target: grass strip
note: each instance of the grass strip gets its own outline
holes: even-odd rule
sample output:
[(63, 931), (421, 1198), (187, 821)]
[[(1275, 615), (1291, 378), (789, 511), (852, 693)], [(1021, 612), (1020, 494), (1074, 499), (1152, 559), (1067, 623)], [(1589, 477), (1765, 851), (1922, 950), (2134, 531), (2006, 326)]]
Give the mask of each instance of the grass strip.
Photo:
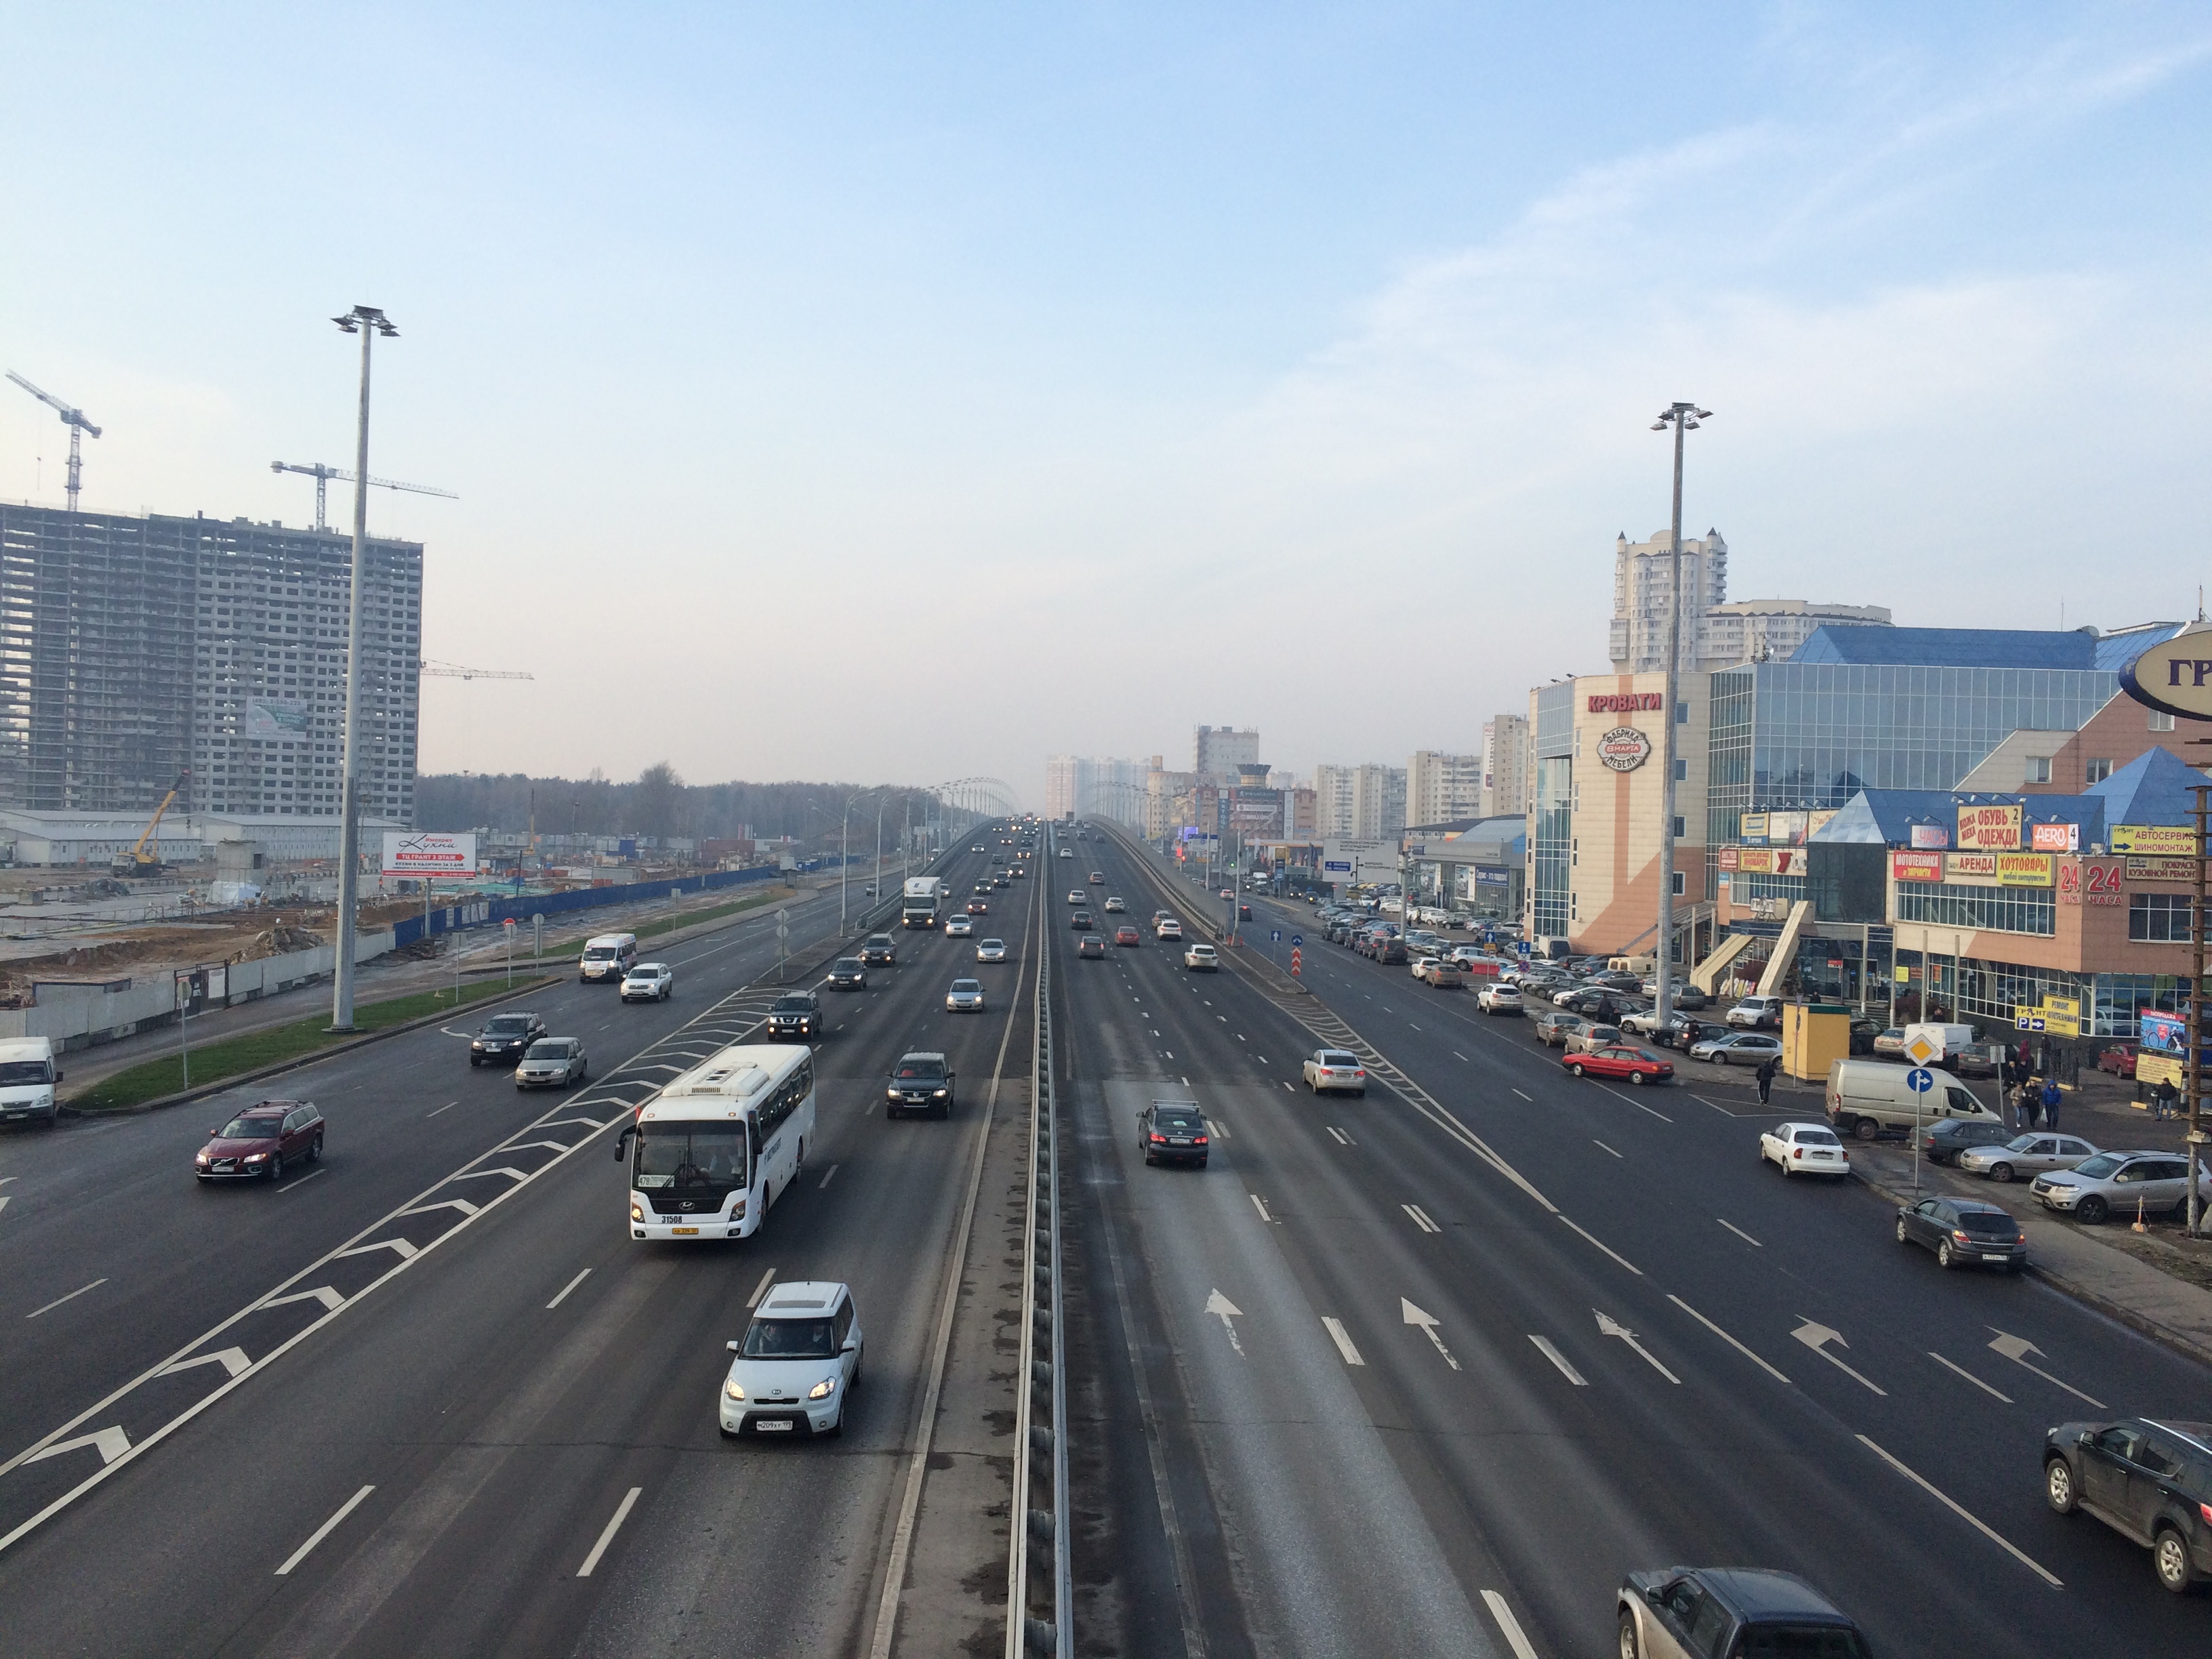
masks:
[[(195, 1045), (191, 1054), (191, 1085), (185, 1081), (183, 1059), (175, 1054), (128, 1067), (94, 1084), (67, 1103), (79, 1111), (112, 1111), (310, 1054), (366, 1034), (457, 1007), (455, 989), (447, 987), (356, 1006), (354, 1033), (333, 1034), (328, 1029), (328, 1011), (295, 1023)], [(503, 977), (460, 987), (459, 1006), (507, 992), (510, 988)]]

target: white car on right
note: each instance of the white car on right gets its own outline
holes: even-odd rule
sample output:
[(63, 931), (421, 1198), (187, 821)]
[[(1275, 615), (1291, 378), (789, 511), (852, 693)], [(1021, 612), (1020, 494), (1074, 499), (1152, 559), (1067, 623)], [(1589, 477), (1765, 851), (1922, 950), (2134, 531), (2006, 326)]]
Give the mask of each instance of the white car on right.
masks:
[(1773, 1163), (1785, 1177), (1814, 1173), (1839, 1179), (1849, 1176), (1848, 1153), (1832, 1128), (1825, 1124), (1787, 1121), (1761, 1133), (1759, 1151), (1762, 1161)]

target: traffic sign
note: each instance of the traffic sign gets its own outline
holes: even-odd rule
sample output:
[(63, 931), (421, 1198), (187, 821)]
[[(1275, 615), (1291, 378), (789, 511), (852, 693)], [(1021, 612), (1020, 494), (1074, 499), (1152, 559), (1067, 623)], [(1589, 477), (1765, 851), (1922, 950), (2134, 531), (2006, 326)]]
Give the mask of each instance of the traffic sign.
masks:
[(1280, 929), (1273, 929), (1270, 931), (1270, 943), (1280, 943), (1282, 937)]
[(1295, 946), (1291, 951), (1290, 970), (1293, 976), (1300, 975), (1302, 959), (1302, 951)]
[(1916, 1032), (1904, 1045), (1904, 1054), (1916, 1066), (1924, 1067), (1941, 1057), (1942, 1048), (1939, 1042), (1924, 1032)]
[(1292, 933), (1291, 943), (1295, 950), (1303, 946), (1303, 935), (1298, 933)]
[(1910, 1090), (1917, 1094), (1926, 1094), (1933, 1089), (1935, 1082), (1933, 1073), (1925, 1066), (1914, 1066), (1906, 1073), (1905, 1080)]

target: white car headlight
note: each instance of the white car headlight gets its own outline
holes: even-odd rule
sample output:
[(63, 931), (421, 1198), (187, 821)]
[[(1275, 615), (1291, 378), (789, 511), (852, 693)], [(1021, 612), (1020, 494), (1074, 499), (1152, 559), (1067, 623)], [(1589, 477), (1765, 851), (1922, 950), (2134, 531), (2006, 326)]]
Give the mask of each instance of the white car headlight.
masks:
[(726, 1382), (724, 1390), (726, 1396), (733, 1401), (743, 1401), (746, 1397), (744, 1389), (735, 1376), (732, 1376)]
[(837, 1379), (834, 1376), (820, 1381), (809, 1391), (808, 1399), (812, 1400), (823, 1400), (833, 1394), (837, 1385)]

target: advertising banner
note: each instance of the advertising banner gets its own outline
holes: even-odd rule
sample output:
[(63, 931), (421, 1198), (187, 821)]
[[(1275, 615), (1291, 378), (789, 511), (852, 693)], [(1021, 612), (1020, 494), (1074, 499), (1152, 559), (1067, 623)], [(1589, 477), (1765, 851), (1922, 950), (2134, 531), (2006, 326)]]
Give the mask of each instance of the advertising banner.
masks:
[(1802, 848), (1775, 848), (1771, 854), (1773, 860), (1773, 871), (1775, 874), (1801, 876), (1806, 873), (1805, 854)]
[(1894, 880), (1901, 882), (1942, 883), (1944, 878), (1944, 855), (1939, 853), (1896, 850), (1892, 852), (1892, 874)]
[(393, 877), (459, 878), (472, 878), (479, 874), (476, 835), (471, 833), (386, 832), (383, 836), (382, 874)]
[(2127, 695), (2144, 706), (2195, 720), (2212, 719), (2212, 628), (2201, 622), (2160, 644), (2147, 647), (2122, 671), (2121, 684)]
[(1994, 853), (1952, 853), (1943, 856), (1944, 878), (1947, 881), (1966, 884), (1998, 885), (1997, 854)]
[(1773, 873), (1775, 867), (1775, 851), (1762, 848), (1745, 848), (1739, 852), (1736, 867), (1740, 872), (1755, 873)]
[(1640, 768), (1651, 756), (1654, 746), (1650, 738), (1639, 729), (1623, 726), (1607, 730), (1596, 741), (1596, 757), (1603, 766), (1616, 772), (1626, 773)]
[(297, 739), (309, 735), (311, 707), (304, 702), (249, 698), (245, 704), (240, 731), (245, 738), (264, 739)]
[(2010, 887), (2049, 887), (2054, 885), (2056, 861), (2052, 854), (2021, 852), (1997, 854), (1997, 878), (2001, 885)]
[(1808, 814), (1803, 811), (1772, 811), (1768, 816), (1767, 840), (1770, 845), (1793, 846), (1802, 844), (1807, 830)]
[(2190, 826), (2154, 826), (2117, 824), (2110, 827), (2108, 845), (2112, 853), (2159, 856), (2190, 857), (2197, 852), (2195, 830)]
[(2079, 851), (2079, 825), (2073, 823), (2037, 823), (2030, 826), (2030, 847), (2037, 852), (2072, 853)]
[(2017, 804), (2006, 805), (1987, 805), (1960, 806), (1957, 814), (1957, 845), (1960, 849), (2013, 851), (2022, 848), (2022, 807)]
[(1910, 826), (1910, 845), (1914, 848), (1930, 849), (1948, 848), (1951, 844), (1950, 833), (1947, 826), (1936, 823), (1914, 823)]
[(1769, 836), (1769, 814), (1763, 812), (1746, 812), (1741, 816), (1741, 838), (1746, 844), (1764, 844)]
[(2056, 1036), (2075, 1036), (2080, 1035), (2080, 1000), (2045, 994), (2040, 1007), (2046, 1032)]
[(2185, 857), (2128, 857), (2124, 862), (2125, 877), (2130, 880), (2169, 882), (2193, 882), (2196, 878), (2196, 860)]
[(1723, 871), (1735, 871), (1740, 867), (1741, 849), (1735, 846), (1723, 846), (1717, 849), (1717, 868)]
[(1806, 838), (1808, 842), (1838, 815), (1834, 810), (1810, 811), (1807, 814)]

